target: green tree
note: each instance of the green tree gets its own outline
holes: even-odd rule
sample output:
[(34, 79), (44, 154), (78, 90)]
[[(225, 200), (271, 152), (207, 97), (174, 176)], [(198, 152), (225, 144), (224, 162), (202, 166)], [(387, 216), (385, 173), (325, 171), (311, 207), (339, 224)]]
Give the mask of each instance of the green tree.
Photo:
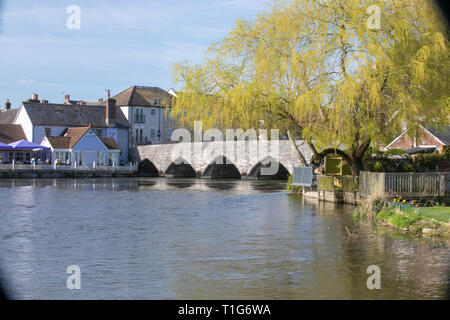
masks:
[[(450, 100), (448, 96), (449, 62), (447, 25), (431, 1), (417, 0), (379, 1), (367, 0), (281, 0), (272, 2), (269, 10), (251, 21), (239, 20), (233, 30), (221, 41), (212, 45), (203, 63), (193, 66), (185, 62), (175, 64), (174, 71), (176, 81), (181, 82), (180, 93), (172, 108), (172, 114), (179, 117), (182, 124), (188, 125), (200, 119), (205, 127), (239, 127), (244, 129), (260, 127), (262, 119), (266, 128), (278, 128), (288, 133), (292, 142), (293, 136), (302, 136), (313, 150), (313, 162), (318, 163), (328, 154), (339, 154), (351, 166), (353, 175), (359, 175), (364, 153), (371, 144), (376, 147), (401, 131), (404, 124), (414, 131), (420, 121), (443, 123), (448, 121)], [(300, 160), (306, 165), (304, 157), (298, 152)], [(378, 26), (377, 7), (381, 18)]]

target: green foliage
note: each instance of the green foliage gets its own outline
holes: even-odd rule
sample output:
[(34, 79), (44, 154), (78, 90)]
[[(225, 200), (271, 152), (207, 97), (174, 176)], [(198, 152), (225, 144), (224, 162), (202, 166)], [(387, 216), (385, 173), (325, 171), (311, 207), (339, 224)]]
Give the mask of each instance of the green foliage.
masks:
[(388, 208), (390, 209), (387, 209), (379, 211), (377, 215), (376, 214), (376, 218), (382, 220), (386, 219), (395, 214), (395, 212), (393, 208)]
[(341, 178), (342, 190), (345, 191), (358, 191), (358, 181), (357, 177), (353, 177), (352, 175), (348, 175), (346, 176), (342, 176)]
[(364, 170), (374, 172), (426, 172), (435, 171), (437, 166), (449, 161), (450, 161), (449, 151), (441, 154), (434, 153), (432, 154), (418, 154), (410, 156), (405, 154), (402, 158), (392, 158), (387, 153), (381, 152), (372, 157), (371, 155), (366, 155), (363, 161), (363, 166)]
[(407, 154), (407, 152), (403, 150), (399, 149), (390, 149), (383, 153), (390, 155), (403, 155)]
[(342, 146), (347, 154), (359, 154), (358, 150), (365, 152), (367, 140), (377, 145), (401, 131), (403, 122), (416, 127), (420, 116), (423, 121), (434, 119), (445, 120), (450, 110), (449, 88), (450, 68), (446, 24), (431, 0), (378, 1), (382, 16), (382, 27), (378, 30), (367, 29), (367, 8), (373, 4), (373, 0), (275, 0), (269, 10), (251, 21), (239, 20), (233, 30), (222, 40), (211, 47), (203, 63), (193, 66), (185, 62), (174, 66), (175, 81), (181, 82), (178, 98), (174, 100), (171, 113), (189, 128), (195, 120), (201, 120), (205, 129), (213, 127), (223, 128), (234, 127), (290, 130), (308, 140), (313, 139), (318, 148)]
[(342, 175), (350, 175), (352, 174), (350, 166), (344, 161), (343, 161), (341, 157), (337, 157), (332, 155), (328, 155), (326, 158), (325, 165), (325, 174), (330, 175), (341, 175), (341, 166), (342, 168)]
[(435, 171), (437, 166), (443, 161), (445, 161), (446, 154), (440, 154), (434, 153), (432, 154), (421, 154), (413, 155), (412, 158), (412, 164), (414, 167), (419, 169), (423, 171)]
[(301, 187), (297, 186), (293, 186), (292, 183), (293, 179), (293, 175), (289, 175), (288, 177), (287, 186), (287, 190), (290, 191), (295, 191), (299, 192), (303, 189)]
[(407, 228), (415, 223), (421, 219), (420, 216), (415, 213), (401, 214), (396, 213), (396, 214), (390, 216), (387, 220), (394, 226), (400, 228)]
[(375, 162), (374, 162), (372, 171), (375, 172), (382, 172), (384, 171), (384, 167), (382, 163), (378, 161), (377, 161)]
[(320, 190), (333, 191), (334, 189), (334, 177), (332, 176), (326, 176), (320, 175), (316, 178), (318, 178), (318, 189)]

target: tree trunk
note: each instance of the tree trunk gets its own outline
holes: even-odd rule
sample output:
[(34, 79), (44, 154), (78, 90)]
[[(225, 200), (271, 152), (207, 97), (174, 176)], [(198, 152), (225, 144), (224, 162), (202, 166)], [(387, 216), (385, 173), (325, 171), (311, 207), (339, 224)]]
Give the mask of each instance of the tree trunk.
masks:
[(303, 167), (304, 166), (308, 166), (308, 164), (305, 158), (297, 146), (294, 139), (290, 133), (289, 129), (287, 132), (288, 134), (289, 139), (291, 143), (291, 146), (294, 151), (299, 159)]
[(359, 145), (353, 152), (348, 153), (339, 149), (328, 148), (318, 153), (311, 141), (308, 141), (309, 146), (313, 152), (313, 156), (312, 163), (319, 165), (326, 156), (330, 154), (336, 154), (342, 157), (343, 160), (351, 167), (352, 175), (358, 177), (360, 172), (363, 167), (363, 160), (364, 154), (367, 149), (370, 145), (370, 140), (366, 139), (361, 143)]
[(361, 158), (357, 157), (351, 156), (352, 162), (350, 165), (351, 167), (352, 175), (356, 177), (359, 176), (361, 170), (363, 166), (362, 156)]

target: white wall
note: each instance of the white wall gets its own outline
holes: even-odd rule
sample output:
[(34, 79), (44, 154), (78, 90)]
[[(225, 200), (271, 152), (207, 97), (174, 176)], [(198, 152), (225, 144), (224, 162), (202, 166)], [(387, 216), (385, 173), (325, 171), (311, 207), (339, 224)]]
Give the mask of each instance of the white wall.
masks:
[(51, 130), (51, 136), (60, 136), (67, 128), (68, 127), (54, 126), (34, 126), (33, 131), (33, 140), (32, 142), (36, 143), (40, 143), (43, 139), (45, 136), (45, 128), (50, 128)]
[[(28, 141), (36, 142), (34, 141), (33, 140), (33, 126), (25, 108), (22, 105), (19, 110), (15, 120), (14, 123), (15, 124), (21, 125)], [(41, 141), (37, 142), (35, 143), (40, 143)]]
[[(165, 114), (165, 108), (155, 107), (134, 106), (132, 107), (122, 107), (125, 114), (125, 108), (129, 116), (128, 120), (132, 125), (131, 131), (133, 139), (130, 143), (134, 143), (136, 138), (136, 129), (143, 129), (143, 142), (155, 144), (164, 143), (171, 143), (170, 139), (167, 139), (167, 132), (169, 128), (175, 128), (175, 123), (170, 117), (170, 112), (167, 117)], [(139, 123), (135, 122), (135, 115), (138, 109), (143, 111), (145, 118), (145, 123)], [(151, 136), (152, 128), (154, 131), (154, 137)], [(160, 137), (158, 137), (158, 130), (160, 130)], [(154, 114), (152, 114), (152, 109), (154, 110)]]

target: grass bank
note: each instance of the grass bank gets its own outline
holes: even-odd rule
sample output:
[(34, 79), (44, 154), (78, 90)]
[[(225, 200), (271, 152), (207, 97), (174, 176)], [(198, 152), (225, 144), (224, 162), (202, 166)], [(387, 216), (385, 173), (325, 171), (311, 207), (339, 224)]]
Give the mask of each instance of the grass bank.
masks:
[(365, 216), (376, 220), (378, 224), (395, 229), (399, 231), (413, 236), (420, 237), (424, 236), (429, 237), (443, 237), (450, 238), (450, 207), (443, 207), (439, 206), (429, 207), (419, 207), (413, 201), (409, 203), (401, 199), (395, 199), (391, 201), (385, 196), (378, 195), (369, 198), (363, 201), (355, 210), (354, 214), (358, 217)]

